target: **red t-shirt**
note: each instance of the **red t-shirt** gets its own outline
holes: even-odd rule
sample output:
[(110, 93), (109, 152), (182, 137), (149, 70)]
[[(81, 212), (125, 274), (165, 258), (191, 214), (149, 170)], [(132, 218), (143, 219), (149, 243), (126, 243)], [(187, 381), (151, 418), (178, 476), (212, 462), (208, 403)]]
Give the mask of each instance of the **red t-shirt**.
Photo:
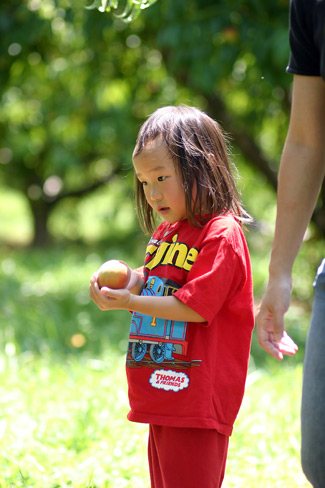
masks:
[(144, 267), (145, 286), (142, 295), (173, 295), (206, 319), (205, 323), (195, 323), (166, 320), (136, 313), (132, 314), (127, 362), (127, 375), (129, 390), (130, 411), (127, 418), (132, 421), (179, 427), (188, 427), (216, 429), (222, 434), (230, 435), (243, 397), (248, 364), (252, 331), (254, 324), (252, 282), (249, 254), (244, 236), (240, 226), (231, 215), (212, 217), (202, 228), (192, 227), (186, 220), (170, 225), (165, 222), (159, 226), (148, 243)]

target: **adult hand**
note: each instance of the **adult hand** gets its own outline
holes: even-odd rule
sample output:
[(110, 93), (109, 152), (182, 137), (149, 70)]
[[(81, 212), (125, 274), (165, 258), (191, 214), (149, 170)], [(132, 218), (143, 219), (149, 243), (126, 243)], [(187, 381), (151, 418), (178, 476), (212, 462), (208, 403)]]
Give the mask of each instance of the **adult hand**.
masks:
[(298, 347), (290, 337), (284, 330), (284, 316), (288, 309), (290, 304), (291, 288), (291, 279), (286, 280), (270, 282), (264, 295), (257, 314), (256, 319), (258, 340), (261, 347), (278, 360), (282, 360), (284, 355), (293, 355), (297, 352)]

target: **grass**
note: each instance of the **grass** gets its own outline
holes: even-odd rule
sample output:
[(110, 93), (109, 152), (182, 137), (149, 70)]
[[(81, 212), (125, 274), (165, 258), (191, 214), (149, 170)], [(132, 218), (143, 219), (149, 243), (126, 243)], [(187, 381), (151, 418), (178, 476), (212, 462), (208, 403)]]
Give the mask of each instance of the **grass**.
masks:
[[(61, 488), (71, 487), (78, 488), (149, 488), (146, 454), (147, 426), (128, 422), (126, 416), (128, 410), (127, 391), (124, 372), (124, 357), (111, 351), (100, 357), (94, 357), (84, 354), (76, 356), (36, 356), (30, 353), (13, 355), (8, 351), (0, 360), (0, 487)], [(249, 375), (246, 395), (231, 439), (224, 488), (260, 488), (309, 487), (301, 471), (299, 457), (300, 441), (299, 410), (301, 386), (301, 367), (283, 368), (278, 364), (266, 370), (253, 370)]]
[(307, 488), (311, 486), (303, 475), (300, 464), (300, 406), (302, 369), (299, 365), (293, 368), (278, 364), (274, 364), (266, 370), (255, 370), (248, 376), (248, 385), (242, 406), (235, 424), (234, 434), (231, 439), (226, 476), (223, 488), (242, 488), (246, 487), (255, 488), (294, 488), (299, 487)]
[(144, 454), (146, 430), (142, 426), (132, 425), (126, 421), (127, 401), (122, 358), (112, 353), (101, 359), (82, 356), (77, 358), (57, 357), (35, 357), (29, 353), (18, 356), (10, 356), (2, 357), (1, 369), (0, 408), (1, 413), (0, 432), (1, 451), (0, 464), (0, 487), (40, 487), (44, 488), (69, 487), (79, 488), (92, 487), (146, 487), (147, 477)]
[[(115, 244), (106, 247), (96, 246), (96, 252), (92, 247), (73, 245), (42, 250), (15, 249), (5, 245), (0, 250), (0, 488), (141, 488), (149, 488), (146, 453), (147, 427), (126, 421), (128, 406), (124, 366), (130, 316), (127, 312), (102, 313), (90, 301), (88, 291), (89, 278), (102, 262), (113, 257), (128, 261), (131, 266), (136, 266), (143, 251), (139, 249), (138, 255), (124, 246)], [(308, 313), (299, 303), (293, 305), (288, 319), (294, 339), (302, 345), (300, 355), (296, 359), (286, 358), (282, 365), (270, 359), (258, 346), (254, 335), (251, 364), (246, 395), (231, 439), (224, 488), (287, 488), (310, 487), (301, 470), (299, 457), (300, 443), (300, 422), (299, 418), (303, 345)], [(253, 255), (253, 270), (257, 269), (257, 258)]]

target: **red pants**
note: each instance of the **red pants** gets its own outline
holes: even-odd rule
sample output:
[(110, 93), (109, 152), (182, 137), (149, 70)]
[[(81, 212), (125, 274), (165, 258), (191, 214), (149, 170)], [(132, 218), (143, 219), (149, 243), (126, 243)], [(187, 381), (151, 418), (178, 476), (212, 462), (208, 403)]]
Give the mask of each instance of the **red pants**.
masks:
[(224, 477), (228, 447), (229, 438), (211, 429), (184, 428), (149, 425), (149, 434), (148, 453), (151, 484), (151, 488), (220, 488)]

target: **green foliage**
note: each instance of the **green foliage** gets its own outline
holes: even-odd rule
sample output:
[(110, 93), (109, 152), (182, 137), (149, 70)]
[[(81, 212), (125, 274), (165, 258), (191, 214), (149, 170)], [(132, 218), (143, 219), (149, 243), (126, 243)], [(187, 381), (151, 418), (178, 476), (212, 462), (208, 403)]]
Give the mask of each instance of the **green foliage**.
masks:
[[(116, 12), (113, 14), (118, 18), (119, 18), (126, 22), (130, 22), (134, 20), (140, 13), (143, 9), (147, 8), (158, 0), (126, 0), (124, 8), (121, 14)], [(101, 12), (110, 12), (118, 9), (119, 5), (118, 0), (95, 0), (92, 4), (86, 8), (90, 10), (97, 9)]]
[(176, 102), (176, 91), (173, 83), (166, 74), (160, 52), (152, 46), (142, 45), (135, 23), (133, 30), (118, 18), (102, 15), (96, 10), (89, 11), (52, 0), (30, 2), (26, 1), (1, 6), (0, 39), (0, 82), (2, 86), (2, 102), (0, 110), (0, 185), (7, 185), (23, 193), (29, 204), (35, 226), (34, 235), (40, 226), (44, 235), (50, 214), (60, 200), (70, 195), (80, 196), (117, 174), (125, 176), (131, 166), (131, 155), (138, 128), (144, 117), (158, 106)]
[[(121, 20), (105, 17), (96, 11), (89, 12), (84, 9), (63, 9), (53, 1), (39, 2), (27, 1), (1, 7), (1, 63), (0, 80), (3, 87), (0, 114), (0, 184), (6, 184), (20, 191), (28, 198), (35, 222), (41, 224), (42, 215), (49, 214), (58, 200), (72, 193), (81, 194), (90, 187), (114, 174), (124, 174), (130, 169), (132, 149), (140, 119), (136, 114), (137, 91), (141, 83), (136, 82), (139, 65), (147, 64), (143, 57), (150, 54), (150, 49), (143, 53), (138, 48), (138, 39)], [(153, 78), (163, 76), (159, 61), (142, 69), (142, 76)]]
[[(217, 2), (193, 0), (189, 2), (184, 0), (175, 3), (169, 0), (156, 4), (153, 10), (149, 9), (145, 16), (149, 21), (152, 30), (157, 32), (160, 49), (164, 52), (168, 70), (179, 81), (187, 82), (192, 89), (206, 95), (212, 92), (219, 92), (223, 96), (229, 97), (230, 108), (240, 116), (249, 117), (249, 130), (254, 129), (262, 120), (268, 120), (268, 108), (273, 110), (273, 118), (275, 109), (282, 111), (287, 108), (282, 104), (292, 78), (286, 74), (285, 70), (289, 57), (288, 30), (288, 15), (289, 1), (265, 2), (261, 4), (253, 0), (242, 2), (225, 0)], [(245, 101), (237, 108), (236, 98), (240, 95)], [(236, 97), (232, 104), (233, 96)]]
[[(284, 72), (288, 57), (288, 0), (265, 1), (163, 0), (143, 10), (150, 2), (131, 2), (95, 2), (88, 11), (85, 0), (13, 0), (0, 6), (0, 211), (1, 260), (0, 265), (0, 385), (0, 439), (2, 451), (0, 462), (0, 486), (63, 487), (144, 487), (147, 483), (145, 428), (124, 422), (127, 406), (123, 368), (130, 317), (127, 312), (100, 313), (88, 297), (89, 276), (105, 259), (120, 258), (135, 266), (142, 262), (146, 238), (137, 231), (132, 201), (131, 155), (138, 128), (147, 115), (161, 105), (187, 103), (201, 107), (220, 122), (233, 138), (233, 157), (241, 176), (239, 183), (247, 210), (256, 218), (256, 226), (246, 233), (251, 251), (255, 293), (258, 300), (265, 283), (275, 210), (275, 196), (268, 183), (273, 162), (279, 160), (288, 122), (291, 77)], [(225, 488), (258, 487), (268, 488), (307, 487), (299, 465), (299, 417), (301, 362), (311, 306), (311, 282), (323, 250), (312, 225), (295, 266), (293, 300), (287, 319), (288, 330), (300, 347), (299, 355), (276, 365), (258, 345), (254, 332), (251, 365), (247, 395), (232, 438)], [(43, 250), (12, 248), (6, 244), (27, 245), (35, 238), (34, 221), (45, 225), (58, 244)], [(298, 364), (297, 369), (285, 369), (287, 365)], [(108, 179), (106, 186), (95, 186)]]
[[(33, 223), (37, 223), (59, 243), (85, 243), (96, 246), (96, 253), (101, 241), (114, 249), (131, 239), (146, 241), (138, 233), (132, 199), (131, 155), (138, 128), (148, 114), (161, 105), (187, 103), (199, 106), (222, 123), (232, 138), (234, 163), (238, 166), (244, 203), (257, 222), (247, 235), (252, 256), (256, 297), (260, 297), (265, 282), (275, 214), (275, 194), (268, 184), (273, 161), (279, 161), (287, 126), (291, 77), (284, 72), (289, 52), (287, 39), (288, 1), (264, 2), (262, 6), (257, 2), (200, 1), (156, 2), (129, 25), (111, 15), (104, 15), (96, 9), (86, 11), (84, 2), (55, 1), (23, 0), (1, 6), (0, 27), (0, 81), (3, 89), (0, 111), (0, 243), (29, 244), (35, 236)], [(317, 234), (312, 226), (295, 269), (293, 303), (293, 316), (289, 316), (290, 324), (303, 341), (307, 327), (312, 293), (311, 285), (321, 252)], [(105, 186), (95, 186), (107, 179)]]
[[(1, 113), (4, 140), (11, 153), (11, 159), (3, 176), (10, 178), (16, 170), (15, 187), (24, 188), (33, 197), (30, 185), (38, 185), (42, 188), (47, 178), (54, 174), (64, 181), (66, 188), (78, 188), (83, 182), (107, 175), (114, 170), (114, 164), (129, 164), (129, 152), (124, 150), (125, 144), (132, 136), (132, 131), (119, 109), (129, 102), (130, 91), (117, 71), (121, 68), (115, 65), (117, 59), (123, 60), (124, 45), (116, 43), (115, 31), (106, 24), (103, 30), (108, 42), (115, 43), (115, 64), (105, 53), (105, 47), (94, 34), (97, 26), (88, 24), (89, 15), (82, 10), (75, 12), (66, 12), (49, 2), (34, 7), (23, 3), (3, 12), (3, 52), (7, 47), (10, 55), (3, 58), (3, 76), (6, 87), (3, 94), (3, 107)], [(125, 89), (117, 101), (112, 92), (117, 86)], [(47, 191), (45, 186), (44, 193), (48, 198), (57, 194), (53, 191)], [(101, 159), (102, 163), (99, 175), (97, 162)], [(110, 83), (106, 82), (110, 73)], [(13, 44), (18, 51), (13, 51)], [(96, 44), (100, 49), (96, 52)]]
[[(274, 185), (275, 173), (273, 161), (279, 160), (288, 122), (291, 77), (284, 72), (289, 54), (288, 37), (288, 1), (266, 2), (261, 6), (256, 2), (200, 1), (158, 2), (145, 9), (151, 2), (111, 2), (98, 0), (90, 11), (84, 8), (86, 2), (25, 0), (1, 7), (0, 78), (3, 88), (0, 118), (0, 185), (9, 185), (22, 193), (27, 199), (35, 228), (31, 231), (35, 242), (42, 243), (48, 231), (54, 238), (67, 232), (58, 229), (53, 213), (58, 214), (57, 205), (68, 210), (75, 205), (76, 199), (116, 175), (124, 177), (130, 172), (132, 151), (138, 128), (146, 116), (162, 104), (189, 103), (203, 108), (223, 125), (241, 151), (241, 158), (261, 174)], [(132, 5), (143, 12), (130, 25), (113, 15), (102, 15), (98, 8), (118, 14)], [(132, 180), (127, 176), (121, 195), (129, 192)], [(70, 195), (75, 200), (60, 203)], [(84, 232), (73, 232), (78, 240)], [(261, 215), (257, 212), (253, 215), (259, 220)]]

